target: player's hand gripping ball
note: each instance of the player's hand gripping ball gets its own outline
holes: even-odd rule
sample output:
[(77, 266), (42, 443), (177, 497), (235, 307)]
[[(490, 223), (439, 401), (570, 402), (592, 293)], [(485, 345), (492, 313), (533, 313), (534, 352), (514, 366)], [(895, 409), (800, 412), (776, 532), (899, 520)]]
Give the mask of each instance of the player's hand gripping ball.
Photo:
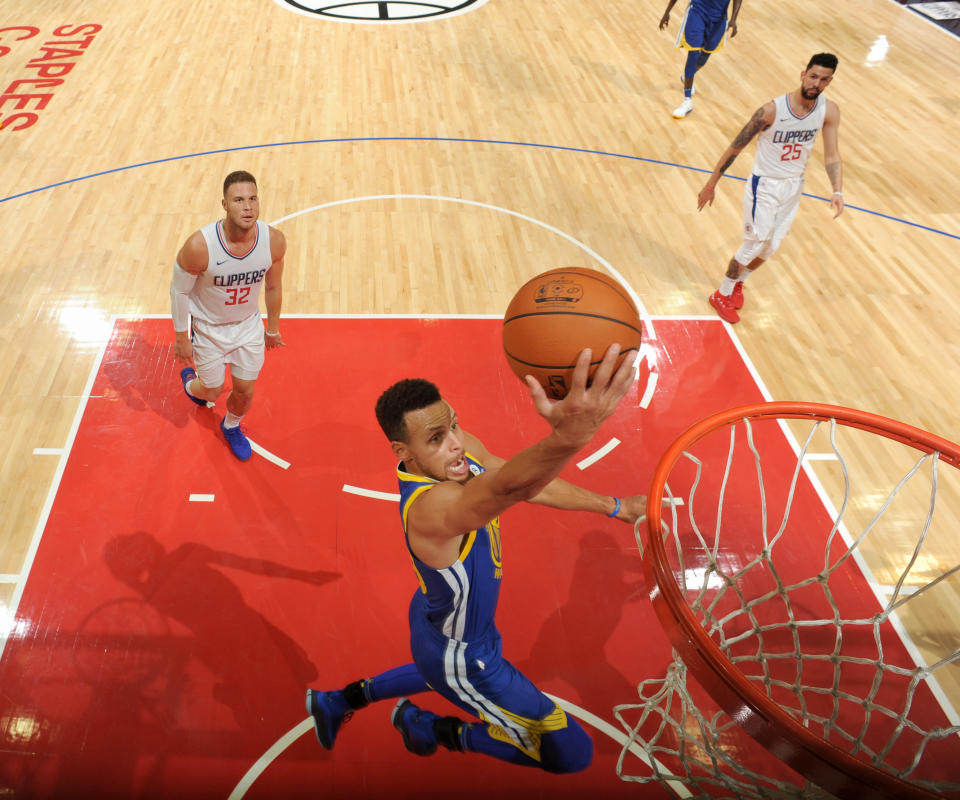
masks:
[(624, 288), (613, 278), (591, 269), (572, 267), (551, 270), (535, 277), (522, 286), (512, 299), (505, 313), (502, 334), (504, 350), (511, 369), (522, 379), (531, 374), (544, 388), (548, 397), (561, 400), (569, 390), (577, 357), (584, 348), (592, 349), (591, 378), (610, 344), (619, 343), (622, 349), (617, 368), (625, 357), (635, 361), (642, 341), (642, 327), (636, 306)]

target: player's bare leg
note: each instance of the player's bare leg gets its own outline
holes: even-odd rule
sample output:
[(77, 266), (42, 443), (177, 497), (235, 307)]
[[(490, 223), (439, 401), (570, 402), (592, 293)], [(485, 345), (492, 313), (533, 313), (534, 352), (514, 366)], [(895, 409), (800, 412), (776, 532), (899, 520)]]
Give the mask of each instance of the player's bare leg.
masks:
[(248, 460), (252, 453), (252, 449), (246, 437), (240, 427), (240, 421), (249, 409), (252, 403), (256, 380), (243, 380), (232, 375), (232, 388), (226, 402), (227, 413), (220, 426), (222, 432), (234, 455), (241, 460)]
[(216, 387), (207, 387), (197, 375), (194, 367), (187, 367), (180, 371), (181, 379), (185, 393), (192, 401), (198, 405), (206, 406), (215, 402), (223, 390), (223, 383)]

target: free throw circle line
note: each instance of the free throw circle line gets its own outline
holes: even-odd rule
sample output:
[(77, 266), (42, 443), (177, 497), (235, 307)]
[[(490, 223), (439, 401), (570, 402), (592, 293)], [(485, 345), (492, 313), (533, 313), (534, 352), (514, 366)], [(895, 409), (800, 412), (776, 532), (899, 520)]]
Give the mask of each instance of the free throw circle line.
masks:
[[(282, 736), (258, 758), (228, 796), (228, 800), (241, 800), (252, 785), (271, 763), (275, 760), (295, 741), (313, 728), (313, 717), (308, 717)], [(627, 736), (605, 720), (574, 704), (550, 694), (545, 693), (565, 711), (623, 746), (628, 742)], [(652, 769), (654, 762), (663, 774), (672, 774), (658, 762), (652, 761), (637, 743), (630, 743), (629, 750)], [(677, 797), (686, 798), (693, 796), (681, 783), (667, 780)]]

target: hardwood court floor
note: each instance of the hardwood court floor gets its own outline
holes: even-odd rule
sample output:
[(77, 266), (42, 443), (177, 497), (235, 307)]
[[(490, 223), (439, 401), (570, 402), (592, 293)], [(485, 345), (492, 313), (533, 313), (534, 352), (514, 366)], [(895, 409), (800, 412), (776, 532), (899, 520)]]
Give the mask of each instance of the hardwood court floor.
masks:
[[(672, 47), (678, 12), (667, 33), (656, 30), (663, 4), (489, 1), (475, 10), (446, 20), (400, 25), (349, 25), (290, 13), (272, 0), (164, 3), (166, 24), (151, 6), (102, 0), (8, 0), (0, 39), (1, 121), (18, 111), (35, 111), (38, 120), (22, 130), (0, 128), (0, 348), (0, 435), (0, 593), (9, 629), (22, 592), (80, 405), (113, 315), (165, 314), (171, 260), (186, 235), (219, 215), (220, 181), (232, 168), (250, 169), (260, 180), (263, 219), (276, 222), (289, 239), (283, 308), (290, 313), (502, 313), (516, 285), (545, 268), (566, 264), (616, 269), (651, 314), (710, 315), (706, 301), (738, 243), (742, 177), (749, 173), (752, 148), (733, 164), (712, 208), (696, 213), (695, 194), (725, 146), (760, 103), (794, 87), (810, 53), (832, 49), (842, 61), (828, 95), (840, 104), (847, 212), (834, 222), (820, 198), (829, 191), (817, 145), (798, 219), (779, 253), (748, 285), (748, 305), (735, 333), (772, 398), (830, 401), (902, 419), (957, 441), (960, 433), (955, 407), (960, 334), (954, 274), (960, 250), (960, 162), (953, 136), (960, 104), (958, 40), (889, 0), (745, 2), (738, 34), (698, 77), (694, 114), (673, 121), (682, 58)], [(57, 85), (15, 83), (40, 77), (44, 62), (72, 65)], [(948, 542), (928, 557), (934, 571), (957, 564), (959, 548)], [(897, 564), (908, 546), (897, 540), (877, 555)]]

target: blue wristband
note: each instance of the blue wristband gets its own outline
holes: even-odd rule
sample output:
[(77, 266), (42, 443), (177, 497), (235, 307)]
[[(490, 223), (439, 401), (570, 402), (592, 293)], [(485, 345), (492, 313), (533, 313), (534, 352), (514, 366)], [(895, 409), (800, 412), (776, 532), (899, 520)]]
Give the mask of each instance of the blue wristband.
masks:
[(621, 508), (621, 499), (615, 496), (613, 498), (615, 501), (615, 507), (613, 511), (606, 516), (611, 517), (616, 517), (619, 512)]

